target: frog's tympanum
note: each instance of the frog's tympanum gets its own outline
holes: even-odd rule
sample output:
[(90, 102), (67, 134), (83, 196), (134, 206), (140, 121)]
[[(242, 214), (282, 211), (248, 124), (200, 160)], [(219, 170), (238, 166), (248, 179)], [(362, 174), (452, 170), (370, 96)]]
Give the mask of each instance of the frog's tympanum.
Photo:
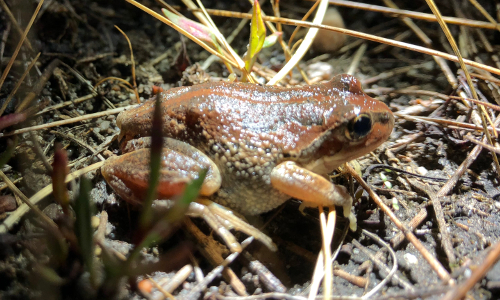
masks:
[[(392, 113), (385, 104), (370, 97), (363, 92), (357, 79), (348, 75), (338, 75), (328, 82), (316, 85), (288, 88), (241, 83), (218, 82), (171, 89), (160, 94), (162, 107), (164, 146), (160, 184), (158, 191), (158, 199), (168, 199), (182, 192), (187, 183), (196, 177), (200, 169), (205, 168), (209, 170), (200, 193), (201, 204), (210, 200), (242, 214), (253, 215), (269, 211), (291, 198), (302, 200), (307, 204), (319, 206), (343, 206), (345, 216), (349, 218), (351, 229), (356, 230), (356, 220), (351, 210), (352, 200), (345, 187), (333, 185), (327, 178), (328, 174), (344, 163), (368, 153), (376, 148), (388, 138), (393, 128), (394, 120)], [(155, 101), (148, 101), (137, 108), (122, 112), (116, 121), (121, 129), (120, 142), (124, 155), (108, 160), (102, 168), (103, 175), (119, 196), (132, 203), (141, 203), (149, 182), (149, 145)], [(192, 209), (207, 219), (212, 210), (211, 226), (216, 227), (222, 211), (218, 205), (212, 204), (217, 209)], [(254, 235), (253, 227), (247, 225), (252, 229), (238, 228)], [(233, 239), (233, 250), (238, 248)], [(271, 243), (261, 236), (265, 243)]]

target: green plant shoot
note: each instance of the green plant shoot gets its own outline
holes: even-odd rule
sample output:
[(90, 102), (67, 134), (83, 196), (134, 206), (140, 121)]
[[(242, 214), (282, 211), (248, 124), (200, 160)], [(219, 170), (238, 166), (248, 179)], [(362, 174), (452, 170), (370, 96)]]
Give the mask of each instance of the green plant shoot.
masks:
[(207, 169), (204, 169), (199, 172), (198, 177), (190, 182), (187, 186), (182, 196), (168, 212), (163, 218), (157, 221), (138, 245), (133, 250), (127, 260), (127, 265), (128, 267), (132, 266), (139, 255), (141, 250), (161, 241), (161, 240), (166, 238), (172, 231), (175, 226), (174, 225), (181, 221), (185, 216), (191, 202), (197, 199), (200, 190), (207, 173)]
[(52, 177), (53, 195), (56, 201), (62, 208), (65, 214), (68, 215), (69, 211), (69, 199), (68, 192), (66, 186), (65, 179), (68, 173), (68, 160), (66, 152), (61, 146), (60, 144), (56, 144), (56, 149), (54, 155), (54, 160), (52, 165), (53, 169), (52, 173)]
[(248, 72), (250, 72), (252, 67), (256, 60), (258, 54), (263, 47), (266, 35), (266, 30), (264, 22), (262, 18), (262, 14), (260, 6), (258, 1), (254, 0), (253, 11), (252, 15), (249, 47), (247, 53), (245, 60), (245, 67)]
[(80, 187), (79, 194), (73, 206), (76, 218), (75, 223), (75, 232), (78, 242), (82, 258), (86, 267), (90, 274), (91, 283), (95, 283), (95, 275), (93, 261), (94, 253), (93, 230), (91, 224), (91, 219), (94, 209), (89, 196), (92, 188), (89, 180), (84, 175), (80, 182)]
[(139, 227), (141, 231), (147, 230), (150, 226), (153, 214), (152, 204), (157, 196), (157, 188), (159, 183), (163, 142), (163, 128), (161, 112), (161, 105), (160, 101), (162, 93), (158, 93), (156, 96), (154, 115), (153, 113), (151, 142), (150, 169), (149, 184), (146, 196), (143, 203), (143, 209), (139, 221)]

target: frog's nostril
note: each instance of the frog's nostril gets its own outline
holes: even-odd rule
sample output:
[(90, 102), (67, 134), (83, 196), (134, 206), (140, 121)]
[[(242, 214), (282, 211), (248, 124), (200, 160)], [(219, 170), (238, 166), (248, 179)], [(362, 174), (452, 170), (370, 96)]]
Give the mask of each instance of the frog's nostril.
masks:
[(391, 118), (391, 117), (390, 113), (386, 112), (385, 113), (379, 114), (379, 119), (378, 121), (383, 124), (386, 124), (390, 122)]

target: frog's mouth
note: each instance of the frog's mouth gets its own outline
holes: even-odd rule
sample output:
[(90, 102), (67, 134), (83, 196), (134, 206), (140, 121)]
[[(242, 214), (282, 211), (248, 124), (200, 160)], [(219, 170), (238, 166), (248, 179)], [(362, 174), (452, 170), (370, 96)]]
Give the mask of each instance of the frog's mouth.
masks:
[(332, 172), (336, 169), (346, 161), (336, 155), (334, 156), (327, 156), (313, 161), (307, 164), (303, 165), (304, 168), (313, 172), (317, 174), (326, 175)]

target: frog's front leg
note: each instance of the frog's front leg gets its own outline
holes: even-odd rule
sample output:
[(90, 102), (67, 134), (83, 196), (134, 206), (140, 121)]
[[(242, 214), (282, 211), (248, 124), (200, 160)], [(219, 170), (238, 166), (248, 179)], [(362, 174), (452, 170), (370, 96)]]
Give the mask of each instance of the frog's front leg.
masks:
[(345, 187), (335, 185), (323, 177), (309, 170), (303, 168), (291, 161), (287, 161), (280, 164), (273, 169), (271, 173), (271, 183), (273, 187), (286, 194), (297, 199), (320, 206), (330, 206), (334, 205), (343, 206), (344, 216), (348, 218), (350, 222), (350, 226), (351, 230), (356, 231), (356, 220), (355, 215), (351, 212), (352, 200)]

